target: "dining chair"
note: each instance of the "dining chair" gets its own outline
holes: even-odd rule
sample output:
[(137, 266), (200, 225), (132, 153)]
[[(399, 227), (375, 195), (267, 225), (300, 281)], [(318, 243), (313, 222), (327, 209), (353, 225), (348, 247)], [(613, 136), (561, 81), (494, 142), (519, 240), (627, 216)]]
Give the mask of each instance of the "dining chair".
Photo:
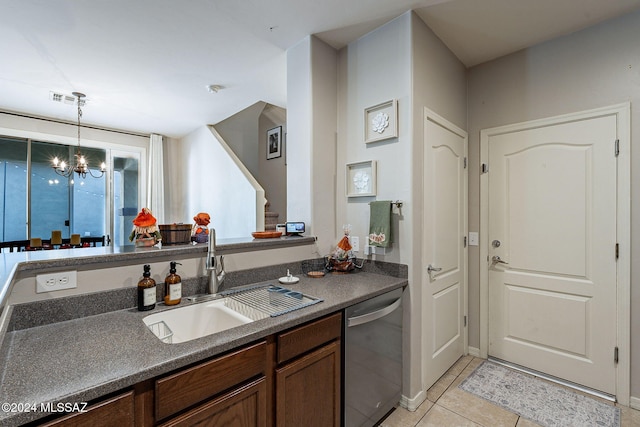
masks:
[(42, 240), (42, 238), (38, 238), (30, 238), (29, 243), (29, 248), (26, 250), (39, 250), (43, 249)]
[(51, 233), (51, 239), (50, 243), (53, 248), (57, 248), (61, 247), (62, 243), (62, 234), (61, 230), (53, 230)]
[(81, 247), (81, 238), (80, 234), (71, 234), (70, 243), (72, 247)]

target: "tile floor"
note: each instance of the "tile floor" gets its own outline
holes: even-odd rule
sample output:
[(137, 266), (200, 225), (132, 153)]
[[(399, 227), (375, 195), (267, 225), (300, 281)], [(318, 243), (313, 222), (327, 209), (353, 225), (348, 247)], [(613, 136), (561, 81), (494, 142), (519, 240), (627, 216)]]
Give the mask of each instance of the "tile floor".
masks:
[[(446, 427), (457, 427), (476, 426), (495, 427), (499, 426), (512, 427), (532, 427), (538, 425), (483, 399), (461, 390), (457, 386), (484, 360), (470, 356), (463, 356), (427, 391), (427, 398), (414, 413), (402, 408), (397, 408), (384, 420), (380, 423), (380, 427), (425, 427), (429, 426)], [(640, 411), (621, 406), (621, 427), (640, 427)]]

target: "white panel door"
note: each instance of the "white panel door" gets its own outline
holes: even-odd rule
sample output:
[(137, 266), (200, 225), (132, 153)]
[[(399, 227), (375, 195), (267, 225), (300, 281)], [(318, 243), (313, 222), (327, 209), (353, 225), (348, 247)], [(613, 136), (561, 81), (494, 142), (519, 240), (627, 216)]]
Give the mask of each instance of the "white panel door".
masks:
[(423, 388), (428, 389), (465, 351), (466, 338), (464, 320), (466, 313), (466, 251), (465, 242), (467, 215), (467, 175), (465, 161), (467, 146), (467, 134), (437, 115), (427, 112), (425, 119), (425, 126), (423, 202), (424, 221), (423, 252), (423, 287), (422, 291), (423, 333), (422, 345), (423, 363)]
[(614, 142), (616, 138), (616, 117), (611, 115), (490, 136), (488, 144), (489, 156), (489, 230), (488, 234), (489, 290), (489, 355), (540, 371), (611, 394), (616, 392), (614, 353), (616, 342), (616, 158), (614, 152)]

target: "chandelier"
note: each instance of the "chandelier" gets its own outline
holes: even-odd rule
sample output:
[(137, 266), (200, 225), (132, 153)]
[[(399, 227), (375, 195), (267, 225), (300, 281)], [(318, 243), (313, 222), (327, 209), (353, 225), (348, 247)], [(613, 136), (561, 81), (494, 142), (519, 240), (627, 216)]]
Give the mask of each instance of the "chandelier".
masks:
[(76, 163), (74, 167), (63, 160), (62, 161), (56, 157), (52, 161), (52, 167), (56, 173), (67, 178), (71, 177), (76, 172), (80, 177), (85, 178), (88, 174), (95, 178), (101, 178), (106, 170), (106, 165), (103, 161), (100, 166), (100, 170), (94, 173), (88, 165), (85, 157), (82, 153), (80, 147), (80, 131), (81, 125), (80, 120), (82, 116), (82, 112), (81, 107), (84, 103), (85, 94), (78, 92), (71, 93), (77, 98), (77, 148), (74, 156)]

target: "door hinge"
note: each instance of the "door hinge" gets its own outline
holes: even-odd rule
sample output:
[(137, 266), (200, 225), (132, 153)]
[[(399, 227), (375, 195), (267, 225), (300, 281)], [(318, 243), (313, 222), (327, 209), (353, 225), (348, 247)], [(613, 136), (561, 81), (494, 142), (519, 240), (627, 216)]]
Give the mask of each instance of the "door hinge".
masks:
[(620, 244), (616, 243), (615, 248), (615, 259), (618, 260), (619, 258), (619, 245)]
[(616, 346), (614, 349), (614, 361), (617, 365), (619, 362), (619, 348)]
[(619, 139), (616, 139), (614, 144), (614, 148), (615, 156), (617, 157), (619, 154), (620, 150), (620, 146)]
[(464, 248), (468, 247), (467, 246), (467, 236), (464, 236), (463, 239)]
[(463, 162), (463, 168), (466, 169), (467, 167), (467, 157), (464, 157)]
[(467, 327), (467, 317), (465, 314), (464, 319), (464, 327)]
[(489, 172), (489, 168), (488, 164), (483, 163), (481, 166), (481, 173), (487, 173)]

